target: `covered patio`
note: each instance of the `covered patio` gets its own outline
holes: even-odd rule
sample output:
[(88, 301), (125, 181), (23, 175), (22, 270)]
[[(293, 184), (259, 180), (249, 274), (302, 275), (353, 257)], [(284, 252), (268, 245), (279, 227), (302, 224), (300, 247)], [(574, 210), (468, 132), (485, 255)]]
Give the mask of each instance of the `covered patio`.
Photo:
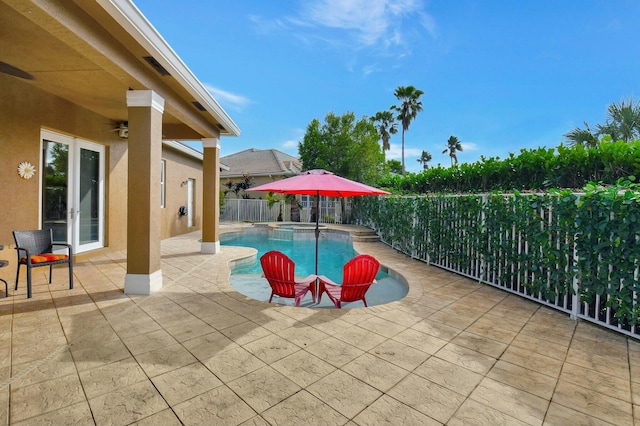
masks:
[[(0, 421), (12, 424), (217, 424), (234, 425), (301, 424), (542, 425), (631, 425), (640, 423), (640, 343), (566, 316), (513, 295), (404, 257), (382, 243), (354, 243), (356, 250), (374, 255), (383, 265), (402, 274), (411, 287), (408, 296), (400, 301), (376, 307), (338, 310), (297, 308), (251, 300), (229, 287), (230, 262), (253, 254), (253, 249), (224, 246), (217, 255), (202, 254), (199, 232), (162, 240), (161, 257), (164, 285), (158, 292), (147, 296), (124, 294), (127, 252), (118, 250), (75, 263), (76, 286), (70, 291), (64, 273), (55, 270), (51, 286), (43, 270), (34, 276), (34, 298), (27, 301), (24, 282), (6, 298), (0, 299), (1, 351)], [(237, 225), (222, 225), (221, 232), (235, 230)]]

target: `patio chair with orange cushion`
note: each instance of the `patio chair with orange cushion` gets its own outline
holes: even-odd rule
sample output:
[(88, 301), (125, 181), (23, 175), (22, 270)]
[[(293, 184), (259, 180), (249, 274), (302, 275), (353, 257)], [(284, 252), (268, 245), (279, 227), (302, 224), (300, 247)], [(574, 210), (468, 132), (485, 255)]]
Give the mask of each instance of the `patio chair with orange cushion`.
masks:
[[(18, 260), (15, 289), (17, 291), (21, 264), (25, 265), (27, 270), (27, 298), (32, 298), (32, 278), (31, 269), (38, 267), (49, 266), (49, 284), (51, 284), (53, 265), (62, 264), (67, 264), (69, 272), (69, 288), (73, 289), (73, 260), (72, 245), (65, 243), (53, 243), (53, 234), (52, 229), (42, 230), (13, 231), (13, 235), (16, 246)], [(66, 253), (54, 253), (54, 246), (64, 247)]]
[(345, 264), (343, 268), (343, 280), (342, 285), (339, 285), (328, 278), (324, 276), (318, 276), (319, 282), (318, 302), (319, 304), (323, 293), (327, 294), (337, 308), (341, 308), (343, 302), (352, 302), (362, 300), (366, 308), (367, 306), (365, 295), (371, 285), (376, 282), (375, 278), (378, 272), (380, 264), (378, 260), (369, 255), (362, 254), (355, 257)]
[(308, 291), (311, 291), (315, 303), (315, 284), (316, 276), (312, 274), (300, 281), (296, 281), (295, 272), (295, 263), (287, 256), (281, 252), (273, 250), (266, 253), (260, 258), (261, 265), (263, 270), (263, 277), (265, 277), (271, 286), (271, 295), (269, 299), (270, 304), (274, 295), (281, 297), (295, 299), (295, 306), (299, 306), (302, 300)]

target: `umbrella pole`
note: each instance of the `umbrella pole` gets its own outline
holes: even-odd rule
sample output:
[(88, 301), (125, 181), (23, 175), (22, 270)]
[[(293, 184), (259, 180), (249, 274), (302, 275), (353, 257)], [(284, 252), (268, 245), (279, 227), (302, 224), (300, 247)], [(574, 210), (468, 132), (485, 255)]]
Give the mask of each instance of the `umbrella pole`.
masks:
[(320, 231), (319, 230), (319, 217), (320, 213), (319, 198), (319, 190), (316, 196), (316, 218), (315, 239), (316, 246), (315, 261), (315, 273), (317, 276), (318, 272), (318, 244)]

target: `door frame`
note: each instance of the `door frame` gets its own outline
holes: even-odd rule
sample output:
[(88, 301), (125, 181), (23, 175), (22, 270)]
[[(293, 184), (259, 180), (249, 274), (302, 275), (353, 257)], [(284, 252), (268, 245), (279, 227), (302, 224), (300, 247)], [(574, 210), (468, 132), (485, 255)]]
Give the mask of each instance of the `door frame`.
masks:
[[(43, 156), (44, 140), (66, 144), (68, 148), (67, 203), (67, 242), (72, 244), (74, 253), (80, 253), (104, 247), (105, 199), (105, 146), (86, 140), (66, 135), (46, 129), (41, 129), (40, 140), (40, 167), (42, 168), (44, 160)], [(78, 212), (80, 201), (80, 152), (82, 148), (100, 153), (98, 176), (98, 195), (99, 199), (98, 214), (98, 231), (97, 240), (86, 244), (80, 244), (80, 222)], [(39, 185), (39, 227), (43, 228), (43, 199), (44, 183), (42, 178)]]

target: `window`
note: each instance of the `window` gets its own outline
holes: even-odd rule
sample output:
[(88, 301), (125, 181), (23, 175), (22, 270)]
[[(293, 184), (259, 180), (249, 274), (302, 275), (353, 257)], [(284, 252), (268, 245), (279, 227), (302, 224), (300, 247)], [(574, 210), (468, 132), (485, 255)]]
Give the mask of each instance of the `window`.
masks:
[(165, 186), (165, 176), (166, 164), (166, 160), (161, 160), (160, 175), (161, 199), (160, 197), (161, 203), (161, 208), (165, 208), (165, 197), (166, 193)]

